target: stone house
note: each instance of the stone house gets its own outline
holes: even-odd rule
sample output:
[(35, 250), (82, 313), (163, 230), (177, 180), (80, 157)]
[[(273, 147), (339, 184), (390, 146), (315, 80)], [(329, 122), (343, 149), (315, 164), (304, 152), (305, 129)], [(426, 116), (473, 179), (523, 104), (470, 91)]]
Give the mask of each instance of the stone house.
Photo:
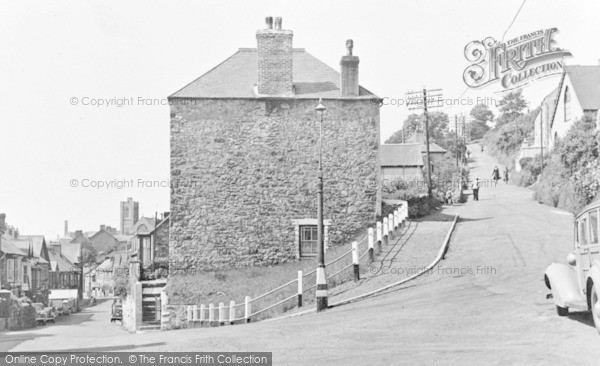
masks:
[(347, 54), (340, 59), (340, 73), (301, 48), (293, 48), (293, 32), (281, 28), (281, 18), (268, 17), (266, 27), (256, 32), (257, 48), (241, 48), (230, 57), (169, 97), (171, 113), (171, 203), (169, 256), (171, 274), (234, 268), (240, 266), (271, 265), (316, 255), (317, 181), (320, 119), (315, 110), (320, 98), (327, 109), (323, 116), (322, 133), (325, 233), (326, 245), (339, 245), (349, 240), (374, 220), (381, 208), (379, 149), (380, 131), (380, 98), (358, 84), (359, 58), (352, 54), (353, 44), (351, 40), (346, 41)]
[(62, 246), (58, 245), (53, 245), (51, 244), (49, 248), (50, 268), (49, 289), (77, 289), (80, 282), (78, 268), (75, 263), (62, 254)]
[(16, 247), (27, 254), (29, 264), (23, 263), (24, 278), (23, 289), (26, 295), (35, 302), (47, 302), (47, 290), (49, 289), (50, 273), (50, 259), (48, 250), (44, 236), (40, 235), (23, 235), (13, 232), (13, 238), (12, 240)]
[(422, 154), (422, 148), (420, 143), (407, 143), (403, 144), (384, 144), (380, 145), (380, 158), (383, 181), (383, 190), (387, 185), (399, 180), (402, 180), (410, 183), (415, 182), (422, 182), (424, 179), (423, 173), (424, 161)]
[[(412, 136), (407, 139), (405, 143), (420, 144), (423, 157), (423, 161), (426, 161), (427, 143), (423, 125), (418, 125), (415, 129), (415, 131)], [(433, 167), (432, 173), (435, 170), (435, 164), (443, 159), (447, 151), (439, 145), (430, 137), (429, 142), (429, 150), (431, 163)]]
[(3, 212), (0, 216), (0, 290), (9, 290), (14, 296), (19, 297), (22, 295), (22, 291), (29, 290), (30, 280), (29, 282), (31, 264), (27, 257), (27, 253), (18, 248), (13, 242), (15, 229), (11, 227), (7, 228), (5, 220), (6, 216)]
[[(169, 212), (165, 212), (162, 217), (151, 231), (147, 232), (140, 232), (135, 235), (128, 248), (131, 257), (139, 260), (143, 270), (154, 264), (154, 267), (163, 267), (165, 270), (161, 272), (161, 277), (165, 277), (168, 273), (169, 243)], [(156, 273), (150, 277), (156, 277)], [(148, 276), (141, 275), (144, 278)]]

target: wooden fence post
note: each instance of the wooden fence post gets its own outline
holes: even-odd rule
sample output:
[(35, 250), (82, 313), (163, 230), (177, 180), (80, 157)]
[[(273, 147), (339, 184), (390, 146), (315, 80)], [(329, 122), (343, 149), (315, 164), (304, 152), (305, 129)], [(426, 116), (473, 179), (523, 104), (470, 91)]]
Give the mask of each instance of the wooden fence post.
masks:
[(388, 244), (388, 236), (389, 232), (388, 227), (388, 219), (386, 216), (383, 220), (382, 231), (382, 244), (385, 246), (389, 245)]
[(246, 296), (245, 299), (245, 317), (246, 323), (248, 323), (250, 322), (251, 310), (251, 302), (250, 304), (251, 299), (250, 296)]
[(208, 320), (210, 326), (215, 320), (214, 312), (215, 310), (214, 306), (211, 302), (209, 305), (209, 318)]
[(359, 263), (358, 248), (358, 244), (355, 240), (352, 244), (352, 257), (354, 272), (354, 281), (359, 281), (360, 279)]
[(297, 280), (298, 284), (297, 295), (298, 303), (298, 307), (302, 307), (302, 303), (303, 285), (303, 272), (304, 271), (300, 270), (298, 272), (298, 278)]
[(219, 325), (222, 326), (224, 325), (225, 319), (225, 307), (223, 302), (220, 302), (219, 305)]
[(205, 314), (206, 308), (204, 304), (201, 304), (200, 307), (200, 322), (206, 321), (205, 320)]
[(189, 322), (193, 321), (193, 309), (191, 305), (187, 305), (187, 321)]
[(235, 301), (233, 300), (230, 301), (229, 317), (229, 321), (230, 325), (233, 325), (235, 320)]
[(374, 261), (374, 243), (373, 232), (373, 228), (369, 228), (368, 231), (367, 237), (368, 241), (369, 261), (372, 262)]
[(376, 224), (377, 238), (377, 250), (379, 254), (381, 252), (382, 238), (382, 224), (381, 222), (377, 222)]

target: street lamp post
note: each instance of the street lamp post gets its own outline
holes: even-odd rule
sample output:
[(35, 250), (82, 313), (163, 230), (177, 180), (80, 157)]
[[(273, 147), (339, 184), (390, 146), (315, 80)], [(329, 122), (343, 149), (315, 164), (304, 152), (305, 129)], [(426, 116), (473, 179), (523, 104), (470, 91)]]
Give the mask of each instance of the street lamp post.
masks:
[(318, 246), (318, 266), (316, 272), (316, 289), (317, 311), (321, 311), (328, 308), (328, 299), (327, 284), (325, 270), (324, 229), (323, 208), (323, 180), (322, 157), (322, 135), (323, 115), (326, 109), (322, 104), (322, 100), (320, 98), (319, 103), (315, 110), (320, 115), (319, 134), (319, 150), (318, 171), (317, 204)]

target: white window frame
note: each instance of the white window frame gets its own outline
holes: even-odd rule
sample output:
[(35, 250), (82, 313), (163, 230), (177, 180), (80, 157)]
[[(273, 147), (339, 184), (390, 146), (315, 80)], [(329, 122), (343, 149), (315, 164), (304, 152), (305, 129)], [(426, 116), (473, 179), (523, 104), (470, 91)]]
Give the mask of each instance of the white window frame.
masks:
[[(294, 225), (295, 231), (295, 245), (296, 259), (307, 258), (314, 258), (314, 255), (306, 256), (301, 256), (300, 243), (300, 226), (318, 226), (318, 220), (315, 218), (304, 218), (302, 219), (296, 219), (292, 220), (292, 225)], [(325, 251), (327, 251), (329, 244), (329, 236), (328, 234), (331, 223), (331, 219), (324, 219), (323, 222), (324, 226), (323, 230)]]

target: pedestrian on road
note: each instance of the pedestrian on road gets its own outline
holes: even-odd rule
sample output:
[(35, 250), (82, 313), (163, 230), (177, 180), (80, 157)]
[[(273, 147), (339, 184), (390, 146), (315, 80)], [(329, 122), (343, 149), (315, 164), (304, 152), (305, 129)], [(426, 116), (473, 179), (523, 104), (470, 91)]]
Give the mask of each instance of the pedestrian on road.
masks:
[(484, 150), (484, 145), (480, 144), (481, 150), (482, 153)]
[(452, 192), (452, 190), (450, 189), (447, 190), (445, 198), (446, 204), (453, 205)]
[(478, 196), (479, 190), (479, 186), (480, 186), (478, 177), (475, 181), (471, 183), (471, 187), (473, 194), (473, 199), (474, 201), (478, 201), (479, 199), (479, 194)]
[(494, 186), (497, 186), (497, 182), (500, 178), (500, 174), (498, 166), (495, 166), (492, 173), (492, 178), (494, 181)]
[(509, 171), (507, 167), (505, 167), (504, 172), (504, 179), (507, 184), (509, 180)]

